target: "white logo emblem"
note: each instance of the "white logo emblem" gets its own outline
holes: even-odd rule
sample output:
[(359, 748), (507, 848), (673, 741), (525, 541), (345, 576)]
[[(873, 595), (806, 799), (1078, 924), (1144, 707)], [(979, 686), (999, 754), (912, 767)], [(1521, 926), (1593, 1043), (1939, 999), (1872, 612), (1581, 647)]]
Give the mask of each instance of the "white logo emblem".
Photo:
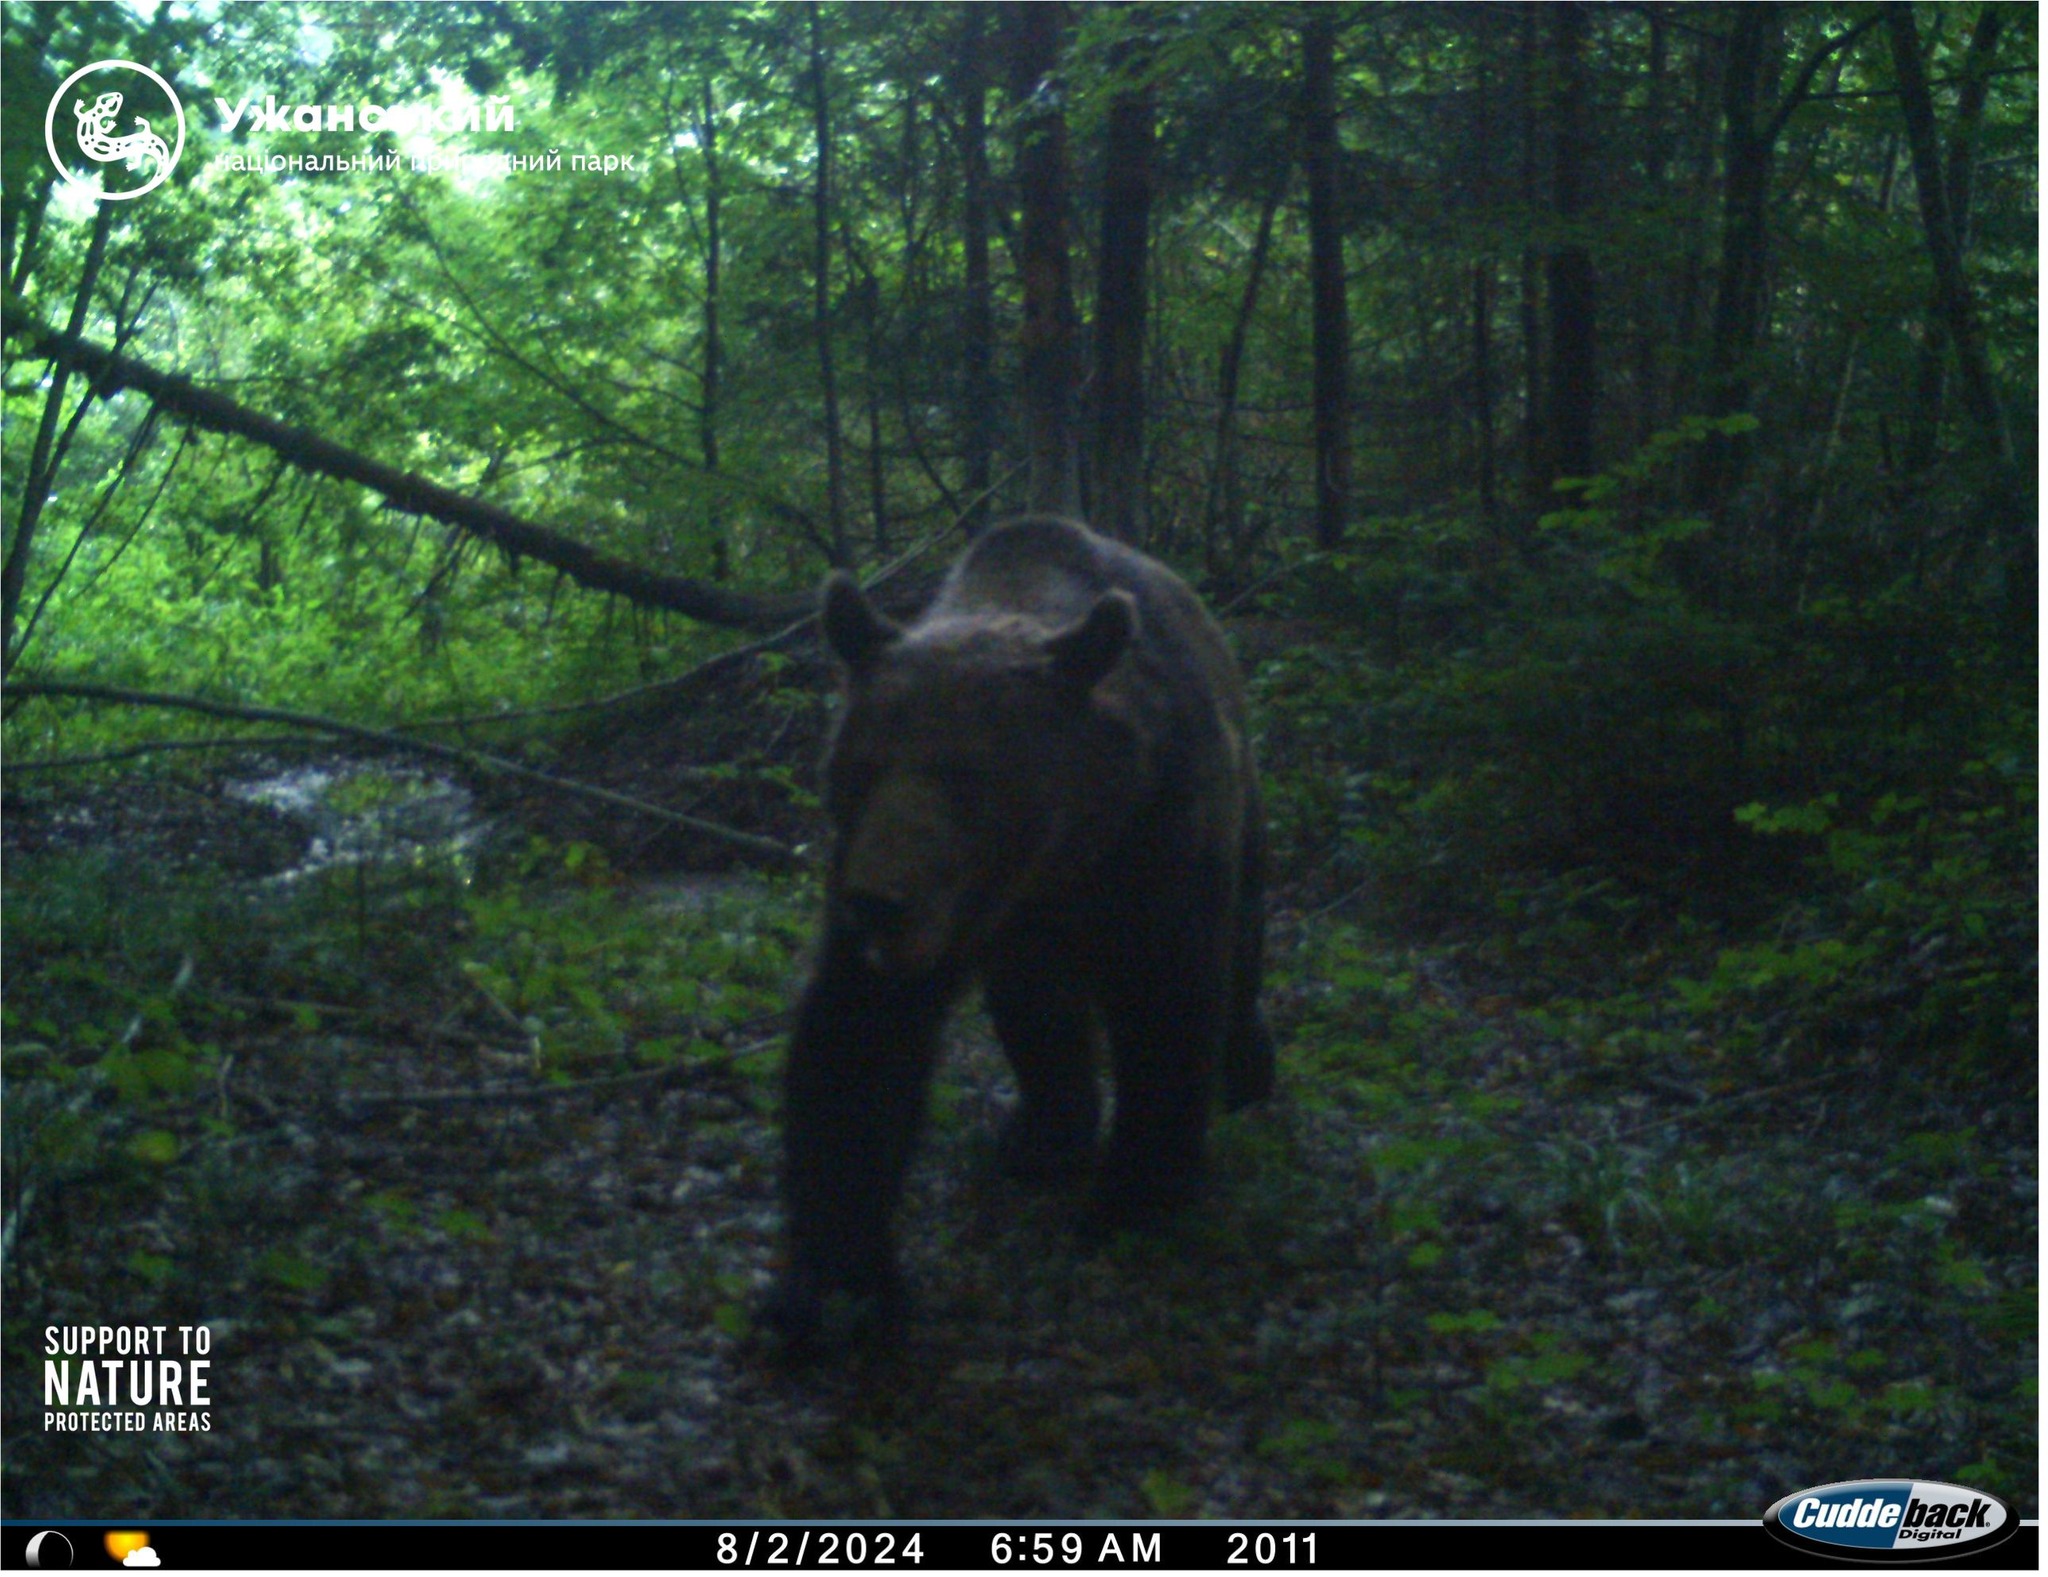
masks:
[[(52, 97), (45, 119), (46, 146), (56, 170), (65, 180), (88, 191), (99, 201), (130, 200), (152, 191), (166, 179), (178, 161), (186, 141), (182, 104), (168, 82), (155, 71), (136, 62), (116, 59), (93, 62), (70, 75)], [(70, 101), (78, 157), (67, 158), (61, 149), (57, 130), (60, 107)], [(151, 114), (169, 129), (161, 105), (167, 106), (169, 121), (176, 124), (175, 147), (152, 125)], [(82, 79), (103, 72), (132, 73), (144, 80), (103, 79), (81, 87)], [(117, 189), (117, 172), (132, 182)], [(150, 114), (137, 113), (146, 105)]]

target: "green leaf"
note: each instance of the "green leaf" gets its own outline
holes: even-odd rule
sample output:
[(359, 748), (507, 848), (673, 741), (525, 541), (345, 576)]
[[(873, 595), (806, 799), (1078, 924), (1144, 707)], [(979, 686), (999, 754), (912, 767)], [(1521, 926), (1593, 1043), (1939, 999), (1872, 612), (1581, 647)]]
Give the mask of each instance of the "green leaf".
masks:
[(1460, 1313), (1440, 1313), (1428, 1315), (1424, 1323), (1432, 1332), (1442, 1335), (1477, 1334), (1498, 1329), (1502, 1323), (1498, 1316), (1490, 1310), (1476, 1309)]
[(125, 1266), (130, 1272), (147, 1281), (159, 1285), (169, 1280), (174, 1268), (172, 1258), (138, 1250), (126, 1257)]
[(324, 1287), (328, 1279), (327, 1271), (305, 1256), (294, 1251), (280, 1248), (265, 1253), (258, 1261), (258, 1271), (266, 1279), (278, 1286), (293, 1292), (310, 1293)]
[(163, 1130), (151, 1130), (136, 1135), (128, 1142), (127, 1151), (133, 1158), (149, 1164), (166, 1165), (177, 1160), (181, 1150), (180, 1142), (174, 1134)]
[(1195, 1504), (1195, 1491), (1161, 1470), (1154, 1469), (1146, 1473), (1141, 1480), (1140, 1488), (1148, 1504), (1157, 1515), (1168, 1518), (1186, 1517)]
[(753, 1321), (745, 1303), (729, 1300), (715, 1306), (711, 1315), (713, 1326), (735, 1340), (746, 1340), (752, 1331)]

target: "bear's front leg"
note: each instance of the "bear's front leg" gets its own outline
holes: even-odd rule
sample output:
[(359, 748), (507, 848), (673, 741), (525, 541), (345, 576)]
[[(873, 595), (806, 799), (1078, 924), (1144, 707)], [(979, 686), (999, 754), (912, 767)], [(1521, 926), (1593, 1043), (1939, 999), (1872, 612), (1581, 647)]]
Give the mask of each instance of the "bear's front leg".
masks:
[(1001, 1143), (1003, 1166), (1012, 1175), (1028, 1183), (1054, 1184), (1083, 1169), (1093, 1160), (1100, 1122), (1095, 1010), (1074, 959), (1052, 944), (1024, 933), (1002, 938), (985, 980), (985, 1005), (1017, 1079), (1020, 1102), (1004, 1127)]
[(892, 1223), (905, 1172), (923, 1120), (927, 1087), (950, 990), (933, 978), (905, 981), (882, 978), (861, 960), (856, 940), (832, 931), (798, 1009), (785, 1069), (783, 1196), (786, 1263), (781, 1281), (764, 1310), (765, 1320), (793, 1346), (836, 1345), (887, 1323), (901, 1307)]
[(1096, 1214), (1107, 1225), (1146, 1225), (1155, 1222), (1196, 1196), (1204, 1180), (1213, 1073), (1224, 1042), (1229, 1008), (1222, 910), (1194, 879), (1157, 904), (1127, 932), (1104, 990), (1116, 1089), (1116, 1115), (1096, 1187)]

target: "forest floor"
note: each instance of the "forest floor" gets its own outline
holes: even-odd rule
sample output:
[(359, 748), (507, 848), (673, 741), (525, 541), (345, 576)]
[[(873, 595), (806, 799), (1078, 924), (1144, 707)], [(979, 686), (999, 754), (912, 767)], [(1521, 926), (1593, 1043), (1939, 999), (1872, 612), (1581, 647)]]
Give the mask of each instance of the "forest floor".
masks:
[[(1269, 1008), (1283, 1049), (1281, 1093), (1218, 1126), (1212, 1195), (1166, 1235), (1091, 1245), (1071, 1228), (1073, 1198), (1023, 1193), (991, 1168), (989, 1137), (1010, 1090), (981, 1015), (957, 1021), (902, 1220), (916, 1312), (893, 1349), (809, 1369), (783, 1365), (749, 1323), (776, 1260), (776, 1029), (800, 968), (816, 892), (807, 880), (737, 873), (722, 852), (623, 820), (489, 791), (494, 855), (337, 868), (283, 884), (305, 828), (222, 787), (277, 763), (249, 761), (89, 790), (38, 780), (9, 800), (4, 1512), (19, 1517), (1751, 1517), (1795, 1487), (1880, 1474), (1950, 1479), (1999, 1491), (2035, 1516), (2036, 1116), (2032, 1094), (1847, 1047), (1826, 1067), (1722, 1057), (1715, 1022), (1685, 1020), (1661, 986), (1685, 963), (1664, 934), (1531, 952), (1487, 934), (1408, 934), (1306, 871), (1275, 892)], [(596, 730), (564, 745), (550, 769), (648, 793), (674, 763), (740, 762), (698, 812), (794, 840), (819, 830), (801, 795), (818, 719), (786, 686), (737, 681), (646, 728)], [(39, 1334), (49, 1324), (207, 1325), (213, 1386), (205, 1433), (63, 1434), (44, 1430)]]

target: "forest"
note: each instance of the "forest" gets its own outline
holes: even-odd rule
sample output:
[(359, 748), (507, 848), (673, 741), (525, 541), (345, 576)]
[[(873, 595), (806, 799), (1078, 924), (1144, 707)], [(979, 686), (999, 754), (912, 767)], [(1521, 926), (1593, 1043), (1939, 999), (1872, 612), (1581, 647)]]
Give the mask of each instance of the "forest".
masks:
[[(0, 1507), (29, 1518), (1747, 1518), (1798, 1487), (1885, 1474), (1979, 1486), (2037, 1517), (2037, 8), (2010, 3), (1422, 3), (26, 4), (0, 8), (4, 988), (0, 1016)], [(1245, 678), (1269, 844), (1264, 1005), (1279, 1052), (1273, 1097), (1215, 1121), (1207, 1195), (1161, 1230), (1098, 1236), (990, 1163), (1015, 1088), (979, 1010), (953, 1023), (900, 1218), (911, 1307), (894, 1339), (807, 1366), (783, 1360), (758, 1316), (778, 1264), (781, 1059), (817, 930), (831, 836), (817, 774), (839, 686), (814, 616), (828, 571), (908, 619), (970, 541), (1020, 511), (1068, 513), (1177, 570), (1217, 617)], [(54, 1425), (44, 1332), (103, 1325), (202, 1333), (209, 1399), (141, 1433)]]

